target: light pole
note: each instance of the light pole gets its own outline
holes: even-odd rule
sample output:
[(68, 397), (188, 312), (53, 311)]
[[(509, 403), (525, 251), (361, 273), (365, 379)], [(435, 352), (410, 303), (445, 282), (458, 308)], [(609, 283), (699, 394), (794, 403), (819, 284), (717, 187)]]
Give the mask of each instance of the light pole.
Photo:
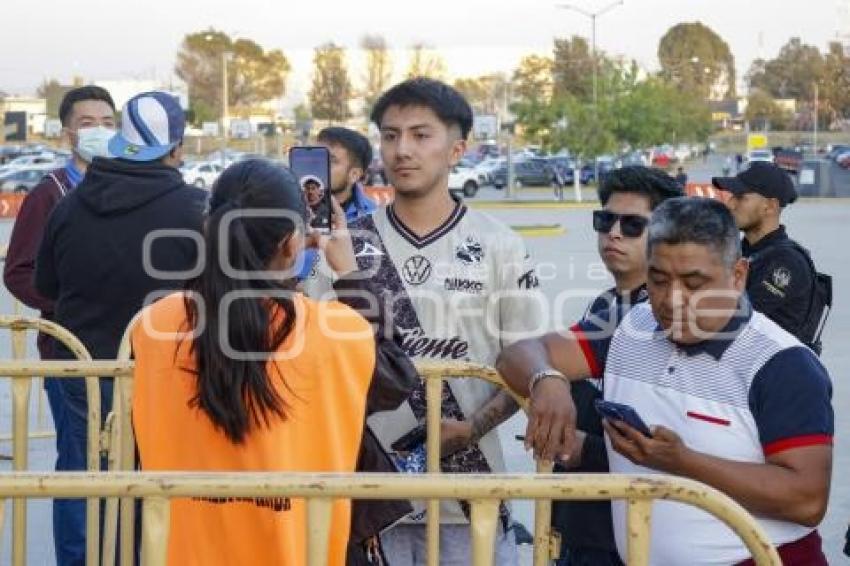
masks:
[(618, 0), (595, 12), (591, 12), (577, 6), (570, 4), (557, 4), (556, 7), (567, 10), (571, 10), (588, 17), (591, 21), (592, 32), (591, 41), (592, 45), (593, 67), (592, 77), (593, 85), (593, 103), (594, 109), (597, 105), (597, 69), (598, 65), (596, 47), (596, 23), (598, 17), (608, 12), (614, 8), (623, 4), (625, 0)]
[(227, 166), (226, 160), (227, 142), (228, 134), (227, 130), (228, 118), (228, 85), (227, 64), (231, 54), (226, 48), (222, 52), (222, 62), (221, 60), (222, 71), (222, 136), (221, 159), (223, 168)]

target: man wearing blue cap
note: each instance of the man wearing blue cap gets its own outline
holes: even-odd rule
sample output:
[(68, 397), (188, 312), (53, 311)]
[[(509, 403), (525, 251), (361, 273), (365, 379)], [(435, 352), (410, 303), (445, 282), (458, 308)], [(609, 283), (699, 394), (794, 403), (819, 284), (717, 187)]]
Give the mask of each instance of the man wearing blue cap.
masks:
[[(148, 92), (135, 96), (124, 105), (120, 132), (108, 141), (109, 152), (115, 159), (94, 158), (83, 181), (56, 206), (49, 219), (37, 256), (35, 286), (42, 295), (55, 301), (55, 321), (79, 337), (94, 359), (115, 359), (125, 327), (140, 308), (166, 291), (180, 288), (198, 266), (197, 234), (201, 231), (206, 192), (186, 185), (179, 171), (185, 125), (184, 114), (176, 98), (164, 92)], [(87, 404), (83, 379), (60, 379), (64, 405), (61, 420), (56, 423), (58, 445), (57, 472), (86, 469)], [(85, 508), (83, 500), (57, 500), (54, 504), (54, 530), (58, 565), (83, 565), (85, 560)], [(104, 416), (112, 405), (112, 380), (101, 380), (101, 405)], [(74, 359), (74, 355), (64, 347), (57, 347), (56, 359)]]

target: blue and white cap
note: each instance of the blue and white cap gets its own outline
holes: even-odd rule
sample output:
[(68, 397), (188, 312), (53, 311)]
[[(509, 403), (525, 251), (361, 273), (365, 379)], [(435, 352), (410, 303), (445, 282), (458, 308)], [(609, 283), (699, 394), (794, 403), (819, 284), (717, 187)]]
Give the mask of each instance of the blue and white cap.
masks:
[(184, 113), (177, 98), (167, 92), (153, 91), (139, 94), (130, 99), (122, 109), (121, 129), (109, 142), (108, 148), (113, 157), (136, 161), (154, 161), (166, 155), (184, 138), (185, 122)]

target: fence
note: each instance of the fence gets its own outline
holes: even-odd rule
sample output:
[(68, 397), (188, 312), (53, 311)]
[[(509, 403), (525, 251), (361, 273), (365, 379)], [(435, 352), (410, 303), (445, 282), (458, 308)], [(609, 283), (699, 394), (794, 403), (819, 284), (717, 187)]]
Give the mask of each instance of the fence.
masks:
[[(330, 508), (333, 498), (428, 499), (428, 564), (437, 566), (439, 553), (439, 499), (466, 499), (472, 502), (474, 564), (491, 564), (499, 501), (506, 499), (535, 499), (535, 566), (547, 564), (552, 554), (549, 526), (552, 499), (626, 499), (628, 503), (628, 564), (648, 564), (652, 500), (662, 498), (699, 506), (727, 523), (744, 541), (759, 565), (780, 564), (779, 558), (759, 525), (737, 503), (708, 486), (678, 478), (571, 474), (565, 477), (542, 473), (531, 476), (491, 475), (487, 476), (439, 474), (439, 440), (442, 379), (475, 377), (503, 386), (496, 370), (474, 364), (417, 364), (426, 383), (428, 473), (422, 476), (358, 474), (282, 474), (278, 473), (166, 474), (134, 473), (134, 443), (130, 418), (132, 375), (129, 340), (125, 334), (117, 361), (90, 361), (84, 349), (75, 351), (83, 361), (0, 361), (0, 376), (13, 378), (15, 387), (28, 397), (30, 381), (36, 376), (85, 377), (89, 402), (89, 471), (98, 469), (100, 451), (107, 452), (111, 473), (41, 474), (14, 473), (0, 476), (0, 499), (15, 499), (15, 527), (25, 514), (23, 497), (87, 497), (87, 566), (96, 566), (99, 560), (98, 543), (99, 498), (107, 497), (102, 564), (114, 564), (116, 534), (120, 524), (120, 563), (125, 566), (133, 564), (134, 498), (144, 498), (143, 529), (144, 564), (164, 564), (168, 531), (169, 497), (307, 497), (309, 564), (326, 564)], [(15, 440), (16, 470), (25, 469), (29, 404), (19, 407), (15, 401)], [(98, 377), (115, 379), (113, 412), (101, 431)], [(28, 329), (39, 329), (61, 335), (59, 326), (37, 319), (0, 316), (0, 324), (19, 332)], [(14, 528), (13, 565), (24, 565), (25, 531)], [(540, 465), (539, 473), (552, 470)], [(0, 506), (0, 527), (4, 518)]]

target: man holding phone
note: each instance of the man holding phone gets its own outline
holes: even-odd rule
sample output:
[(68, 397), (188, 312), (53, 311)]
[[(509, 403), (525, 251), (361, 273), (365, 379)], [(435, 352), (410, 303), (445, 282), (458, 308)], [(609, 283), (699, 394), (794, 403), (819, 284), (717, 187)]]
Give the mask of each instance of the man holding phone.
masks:
[[(592, 213), (592, 226), (597, 235), (598, 254), (614, 279), (615, 286), (594, 299), (583, 316), (583, 320), (593, 320), (613, 331), (632, 307), (648, 299), (647, 287), (646, 230), (652, 211), (665, 200), (684, 195), (681, 187), (664, 171), (643, 166), (628, 166), (612, 170), (605, 178), (599, 191), (600, 208)], [(561, 548), (558, 566), (578, 566), (588, 564), (596, 566), (620, 566), (622, 562), (617, 553), (612, 526), (610, 501), (553, 501), (552, 526), (561, 534)], [(602, 396), (600, 384), (585, 380), (573, 383), (571, 387), (577, 414), (577, 440), (569, 462), (556, 465), (555, 472), (602, 473), (609, 471), (603, 436), (602, 420), (594, 405)]]
[[(555, 459), (571, 452), (575, 431), (575, 413), (569, 382), (589, 378), (603, 381), (605, 400), (630, 405), (652, 427), (649, 439), (621, 420), (604, 421), (611, 472), (622, 473), (668, 474), (691, 478), (720, 489), (755, 515), (786, 564), (827, 565), (816, 528), (825, 513), (831, 479), (833, 420), (830, 377), (813, 352), (764, 316), (753, 311), (744, 293), (747, 273), (734, 220), (725, 205), (709, 199), (675, 198), (657, 207), (648, 226), (649, 304), (634, 306), (612, 334), (591, 321), (583, 321), (568, 331), (521, 342), (505, 348), (496, 367), (518, 393), (532, 396), (526, 442), (540, 458)], [(745, 546), (724, 524), (700, 510), (673, 502), (657, 502), (653, 508), (651, 564), (743, 564), (751, 558)], [(614, 528), (620, 557), (626, 555), (625, 503), (613, 502)]]

